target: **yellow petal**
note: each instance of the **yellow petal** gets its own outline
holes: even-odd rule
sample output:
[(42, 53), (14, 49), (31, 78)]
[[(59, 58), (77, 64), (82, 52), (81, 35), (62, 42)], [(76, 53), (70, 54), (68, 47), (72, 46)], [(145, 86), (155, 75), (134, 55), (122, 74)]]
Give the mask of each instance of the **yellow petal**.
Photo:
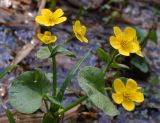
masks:
[(136, 81), (132, 79), (128, 79), (126, 85), (126, 90), (129, 91), (136, 92), (138, 88), (137, 83)]
[(141, 57), (144, 57), (141, 51), (140, 50), (135, 53)]
[(142, 92), (142, 87), (138, 87), (137, 90), (137, 92)]
[(134, 92), (136, 93), (131, 94), (130, 98), (131, 100), (139, 103), (144, 101), (144, 97), (143, 93), (139, 92)]
[(130, 54), (128, 50), (129, 49), (119, 48), (119, 52), (120, 54), (125, 56), (129, 56)]
[(131, 111), (135, 109), (135, 105), (133, 101), (125, 99), (124, 99), (122, 103), (122, 105), (127, 111)]
[(82, 35), (85, 35), (86, 34), (86, 30), (87, 30), (85, 26), (83, 26), (81, 27), (82, 33)]
[(76, 33), (75, 35), (77, 39), (81, 42), (83, 42), (83, 40), (81, 36), (82, 35), (80, 35)]
[(76, 27), (77, 26), (73, 25), (73, 32), (76, 33), (78, 33), (76, 31)]
[(46, 19), (46, 23), (45, 21), (43, 25), (48, 26), (54, 26), (55, 25), (55, 21), (51, 21), (50, 19)]
[(43, 43), (48, 44), (49, 44), (56, 41), (57, 39), (57, 37), (52, 35), (51, 36), (51, 32), (47, 31), (46, 30), (44, 34), (39, 33), (38, 35), (37, 33), (37, 36)]
[(76, 28), (77, 27), (73, 26), (73, 30), (74, 34), (78, 33), (76, 32)]
[(117, 26), (116, 26), (112, 29), (114, 30), (114, 34), (117, 36), (121, 35), (122, 33), (121, 29)]
[(125, 35), (126, 35), (127, 39), (132, 40), (135, 36), (136, 38), (136, 30), (134, 28), (130, 27), (126, 27), (124, 31)]
[(43, 34), (50, 36), (52, 35), (50, 31), (45, 31), (45, 33)]
[(114, 36), (111, 36), (110, 39), (110, 43), (113, 48), (118, 49), (119, 49), (120, 45), (120, 43), (118, 39)]
[(73, 26), (73, 29), (74, 33), (80, 32), (78, 31), (82, 29), (81, 28), (80, 22), (78, 19)]
[(88, 43), (88, 39), (85, 37), (82, 38), (83, 42)]
[(52, 11), (51, 11), (48, 9), (42, 9), (41, 12), (42, 16), (51, 16), (53, 14)]
[(54, 23), (57, 24), (61, 23), (67, 20), (67, 18), (65, 17), (61, 17), (57, 19)]
[(59, 17), (63, 15), (64, 13), (62, 9), (57, 9), (53, 14), (54, 16), (58, 18)]
[(49, 42), (49, 43), (53, 43), (56, 42), (57, 38), (56, 36), (52, 36), (50, 41)]
[(44, 24), (45, 20), (46, 21), (44, 17), (42, 16), (37, 16), (35, 19), (36, 22), (40, 24)]
[(123, 100), (123, 95), (122, 94), (114, 93), (112, 95), (113, 100), (118, 104), (121, 104)]
[(40, 33), (37, 34), (38, 39), (42, 40), (42, 39), (44, 35)]
[(131, 43), (127, 45), (129, 45), (128, 49), (130, 52), (131, 53), (136, 53), (140, 48), (139, 49), (139, 44), (138, 44), (135, 42), (128, 42)]
[(80, 27), (81, 25), (79, 20), (76, 20), (75, 25), (76, 27)]
[(120, 93), (125, 91), (125, 86), (123, 82), (121, 81), (123, 80), (117, 79), (115, 80), (114, 81), (114, 86), (115, 92)]

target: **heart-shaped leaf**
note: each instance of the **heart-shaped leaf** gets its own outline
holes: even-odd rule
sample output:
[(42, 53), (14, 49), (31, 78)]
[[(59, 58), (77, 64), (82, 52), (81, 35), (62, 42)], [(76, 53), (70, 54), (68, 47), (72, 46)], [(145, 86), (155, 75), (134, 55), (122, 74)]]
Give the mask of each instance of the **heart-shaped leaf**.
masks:
[(9, 89), (9, 99), (11, 103), (11, 104), (14, 108), (20, 112), (29, 114), (34, 112), (38, 109), (40, 108), (42, 102), (43, 96), (49, 92), (51, 88), (50, 87), (50, 83), (49, 81), (43, 72), (39, 70), (35, 70), (37, 71), (31, 71), (25, 72), (17, 77), (13, 82), (10, 88)]

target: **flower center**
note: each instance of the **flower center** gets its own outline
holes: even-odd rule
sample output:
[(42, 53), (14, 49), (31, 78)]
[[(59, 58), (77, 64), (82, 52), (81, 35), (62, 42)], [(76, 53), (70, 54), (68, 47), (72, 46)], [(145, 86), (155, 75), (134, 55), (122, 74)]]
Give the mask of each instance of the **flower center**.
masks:
[(78, 35), (82, 35), (82, 30), (80, 28), (77, 32)]
[(128, 100), (130, 100), (130, 94), (126, 92), (124, 92), (123, 95), (124, 98)]
[(124, 49), (128, 48), (128, 42), (124, 40), (122, 40), (120, 44), (121, 44), (122, 48), (126, 48)]
[(46, 43), (50, 42), (52, 38), (50, 37), (52, 36), (48, 36), (46, 35), (45, 34), (44, 39)]
[(55, 18), (53, 16), (49, 16), (48, 18), (48, 22), (51, 23), (55, 22)]

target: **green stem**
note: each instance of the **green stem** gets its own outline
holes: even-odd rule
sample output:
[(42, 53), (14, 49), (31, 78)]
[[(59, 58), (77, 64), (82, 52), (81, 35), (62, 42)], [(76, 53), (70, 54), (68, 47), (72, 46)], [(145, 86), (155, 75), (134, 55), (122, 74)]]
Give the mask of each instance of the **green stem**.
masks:
[(113, 89), (110, 87), (106, 87), (98, 90), (103, 91), (108, 91)]
[(49, 8), (51, 9), (55, 8), (56, 4), (56, 0), (51, 0)]
[[(56, 96), (56, 92), (57, 82), (57, 73), (56, 62), (56, 58), (54, 55), (52, 58), (53, 72), (53, 86), (52, 95), (55, 96)], [(52, 45), (50, 44), (48, 44), (48, 49), (49, 47), (50, 52), (52, 52)]]
[(47, 112), (49, 111), (49, 108), (46, 100), (44, 98), (44, 102)]
[(86, 95), (84, 96), (83, 96), (78, 99), (72, 103), (68, 105), (54, 114), (55, 115), (61, 115), (65, 113), (67, 111), (71, 109), (82, 102), (86, 99), (87, 99), (87, 95)]
[(57, 84), (57, 77), (56, 64), (56, 59), (55, 55), (52, 59), (54, 60), (52, 60), (53, 62), (53, 91), (52, 95), (55, 96), (56, 96), (56, 92)]
[(108, 70), (111, 64), (115, 58), (117, 54), (115, 51), (112, 56), (112, 57), (109, 62), (106, 66), (103, 72), (106, 73)]
[(65, 43), (68, 43), (72, 41), (73, 38), (74, 40), (75, 36), (72, 36), (68, 38)]
[(82, 6), (81, 6), (78, 11), (78, 12), (76, 16), (76, 20), (79, 20), (82, 15), (83, 15), (84, 11), (84, 7)]

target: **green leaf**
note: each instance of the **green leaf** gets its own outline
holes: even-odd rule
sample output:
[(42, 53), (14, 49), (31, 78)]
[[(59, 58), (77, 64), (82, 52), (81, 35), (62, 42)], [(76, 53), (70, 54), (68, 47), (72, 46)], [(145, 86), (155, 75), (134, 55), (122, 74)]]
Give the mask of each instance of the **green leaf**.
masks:
[(109, 54), (104, 51), (103, 49), (99, 48), (98, 49), (97, 47), (96, 52), (99, 58), (107, 63), (110, 61)]
[(104, 76), (103, 72), (99, 69), (95, 67), (86, 67), (84, 68), (79, 72), (78, 76), (78, 80), (80, 87), (84, 90), (88, 97), (93, 103), (94, 104), (108, 115), (110, 116), (114, 116), (119, 114), (119, 112), (110, 100), (107, 94), (105, 95), (101, 92), (98, 90), (105, 87), (104, 84)]
[(54, 56), (58, 54), (62, 54), (69, 57), (76, 57), (76, 55), (72, 52), (62, 47), (58, 46), (56, 48), (55, 46), (52, 50), (50, 57)]
[(142, 43), (143, 43), (143, 42), (147, 35), (148, 34), (147, 31), (146, 31), (143, 29), (139, 27), (136, 27), (137, 37), (139, 42)]
[(149, 35), (149, 39), (155, 43), (156, 44), (158, 44), (158, 37), (156, 31), (157, 30), (152, 30)]
[(34, 112), (38, 109), (40, 108), (42, 102), (43, 96), (44, 95), (46, 95), (51, 89), (49, 80), (47, 78), (43, 72), (39, 70), (35, 70), (37, 71), (31, 71), (25, 72), (17, 77), (13, 82), (10, 88), (9, 89), (9, 100), (14, 108), (20, 112), (29, 114)]
[(120, 68), (129, 69), (129, 67), (128, 66), (124, 64), (120, 64), (115, 62), (114, 61), (111, 65), (112, 68)]
[(8, 66), (1, 71), (0, 72), (0, 79), (2, 79), (5, 75), (13, 70), (16, 66), (14, 65), (10, 65)]
[(99, 68), (87, 66), (88, 67), (84, 67), (84, 68), (80, 70), (78, 77), (79, 78), (80, 76), (80, 80), (82, 80), (88, 82), (90, 83), (88, 84), (92, 84), (95, 88), (100, 89), (105, 88), (104, 75), (104, 74)]
[(64, 94), (65, 91), (71, 80), (71, 79), (73, 76), (78, 70), (80, 66), (83, 62), (88, 56), (90, 51), (86, 54), (84, 54), (86, 55), (82, 58), (80, 60), (70, 72), (66, 79), (64, 81), (57, 95), (58, 100), (61, 102), (63, 98)]
[(49, 58), (50, 54), (51, 54), (47, 46), (41, 46), (37, 52), (36, 56), (38, 57), (36, 58), (42, 59), (40, 60), (45, 59)]
[(46, 95), (46, 98), (53, 104), (55, 104), (62, 107), (61, 103), (60, 103), (56, 97), (53, 97)]
[(8, 118), (9, 123), (16, 123), (16, 122), (11, 112), (7, 109), (5, 109), (6, 114)]
[(145, 59), (145, 58), (136, 57), (132, 57), (131, 62), (132, 66), (133, 65), (141, 71), (145, 73), (147, 73), (149, 70), (148, 65)]

